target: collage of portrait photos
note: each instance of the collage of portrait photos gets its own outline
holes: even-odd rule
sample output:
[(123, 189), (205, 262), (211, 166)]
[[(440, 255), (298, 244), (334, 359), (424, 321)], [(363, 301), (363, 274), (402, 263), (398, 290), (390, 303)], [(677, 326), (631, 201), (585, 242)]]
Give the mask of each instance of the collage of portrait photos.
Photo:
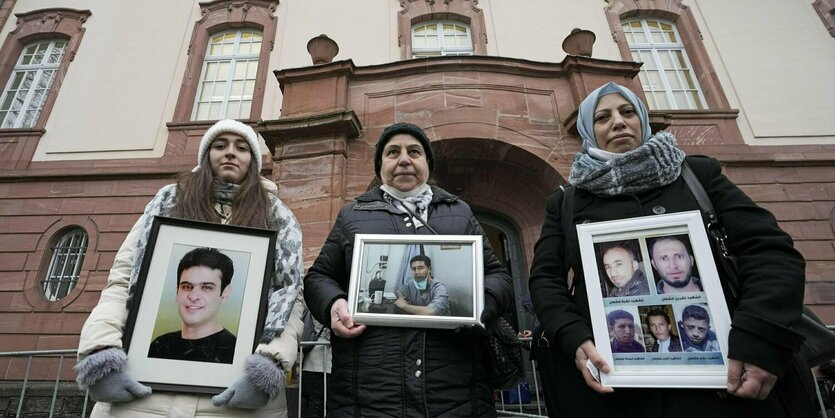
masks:
[(711, 313), (688, 233), (643, 236), (631, 239), (597, 242), (594, 246), (609, 342), (615, 366), (674, 365), (690, 366), (699, 365), (722, 365), (724, 361)]

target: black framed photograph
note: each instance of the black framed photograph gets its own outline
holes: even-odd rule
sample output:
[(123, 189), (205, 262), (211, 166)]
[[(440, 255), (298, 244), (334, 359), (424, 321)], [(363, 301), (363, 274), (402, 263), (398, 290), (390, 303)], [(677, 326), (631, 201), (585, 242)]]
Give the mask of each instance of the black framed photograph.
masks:
[(727, 383), (727, 359), (730, 316), (700, 211), (676, 213), (578, 225), (577, 230), (588, 295), (596, 348), (610, 366), (610, 373), (599, 372), (600, 381), (606, 387), (725, 388)]
[(128, 359), (128, 370), (138, 381), (155, 389), (213, 394), (219, 393), (243, 376), (246, 357), (253, 352), (262, 331), (267, 309), (266, 299), (274, 263), (275, 231), (185, 220), (157, 216), (153, 222), (130, 308), (123, 340)]
[(462, 325), (478, 324), (483, 306), (483, 266), (482, 237), (465, 235), (390, 235), (356, 234), (348, 299), (349, 311), (356, 322), (368, 325), (434, 328), (455, 328)]

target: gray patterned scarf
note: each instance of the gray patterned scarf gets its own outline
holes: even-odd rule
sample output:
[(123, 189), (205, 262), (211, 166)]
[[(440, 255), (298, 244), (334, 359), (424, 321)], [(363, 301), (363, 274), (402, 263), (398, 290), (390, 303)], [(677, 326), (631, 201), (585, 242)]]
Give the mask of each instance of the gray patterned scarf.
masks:
[[(268, 193), (270, 203), (269, 228), (281, 234), (277, 238), (275, 253), (275, 262), (270, 288), (268, 309), (263, 333), (260, 341), (265, 344), (283, 332), (297, 297), (300, 291), (300, 280), (303, 269), (301, 254), (301, 231), (297, 221), (291, 211), (274, 194)], [(155, 216), (167, 216), (176, 202), (178, 189), (175, 183), (161, 188), (153, 199), (146, 205), (141, 233), (138, 240), (135, 260), (130, 279), (129, 297), (133, 296), (150, 232)], [(240, 186), (215, 179), (213, 186), (213, 201), (220, 205), (232, 205)]]
[(670, 184), (680, 175), (682, 162), (685, 156), (684, 152), (676, 147), (676, 141), (673, 135), (667, 132), (662, 131), (657, 133), (643, 144), (635, 149), (622, 154), (615, 154), (610, 160), (602, 161), (587, 153), (577, 153), (569, 177), (569, 183), (578, 188), (587, 190), (595, 194), (610, 196), (638, 192)]

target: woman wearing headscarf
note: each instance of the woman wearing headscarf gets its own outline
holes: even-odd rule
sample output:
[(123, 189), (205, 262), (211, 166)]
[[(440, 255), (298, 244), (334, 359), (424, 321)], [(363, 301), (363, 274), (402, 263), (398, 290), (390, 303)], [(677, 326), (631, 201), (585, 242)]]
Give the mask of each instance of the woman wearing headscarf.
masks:
[[(558, 391), (559, 417), (790, 417), (813, 416), (811, 399), (804, 390), (804, 370), (791, 360), (803, 338), (789, 327), (801, 316), (804, 285), (804, 259), (794, 248), (791, 238), (779, 228), (773, 215), (757, 205), (722, 174), (718, 161), (707, 157), (688, 157), (677, 147), (674, 136), (667, 132), (651, 133), (646, 106), (631, 90), (610, 82), (592, 92), (580, 105), (577, 124), (584, 152), (576, 154), (569, 178), (573, 191), (573, 215), (561, 213), (565, 191), (559, 190), (549, 197), (546, 207), (546, 218), (535, 251), (529, 283), (536, 313), (545, 328), (543, 336), (550, 341), (561, 386)], [(686, 161), (704, 187), (727, 234), (730, 251), (738, 257), (739, 300), (727, 299), (733, 323), (729, 338), (727, 390), (645, 388), (635, 389), (602, 387), (592, 376), (585, 364), (589, 359), (600, 369), (608, 372), (609, 366), (597, 351), (593, 337), (587, 294), (576, 229), (564, 230), (562, 216), (572, 216), (574, 224), (605, 221), (701, 209), (681, 175), (682, 164)], [(573, 270), (574, 292), (569, 291), (568, 270)]]
[[(429, 235), (433, 230), (442, 235), (482, 235), (483, 231), (468, 205), (456, 196), (427, 183), (434, 165), (434, 156), (430, 143), (423, 130), (413, 124), (397, 123), (383, 130), (375, 149), (374, 159), (376, 175), (383, 181), (342, 208), (319, 255), (305, 277), (305, 299), (316, 320), (332, 328), (332, 376), (328, 379), (328, 417), (488, 417), (496, 415), (484, 365), (483, 338), (475, 332), (457, 332), (453, 330), (368, 326), (355, 323), (348, 311), (347, 298), (355, 234)], [(510, 277), (485, 238), (483, 242), (484, 306), (481, 321), (489, 329), (501, 313), (508, 311), (513, 307), (513, 291)]]
[[(83, 326), (78, 349), (77, 382), (97, 403), (92, 413), (93, 417), (203, 417), (207, 416), (242, 417), (287, 417), (284, 389), (285, 374), (296, 362), (298, 338), (303, 327), (301, 317), (304, 306), (301, 296), (302, 238), (300, 227), (293, 213), (277, 196), (275, 184), (259, 175), (261, 168), (261, 152), (255, 131), (243, 123), (233, 120), (221, 120), (206, 131), (199, 145), (197, 167), (179, 176), (177, 183), (162, 187), (148, 204), (115, 256), (114, 263), (99, 301)], [(156, 215), (201, 221), (276, 230), (275, 262), (268, 294), (268, 310), (260, 343), (246, 361), (245, 375), (217, 396), (151, 390), (134, 379), (126, 368), (127, 358), (122, 346), (123, 333), (128, 313), (128, 299), (134, 293), (153, 220)]]

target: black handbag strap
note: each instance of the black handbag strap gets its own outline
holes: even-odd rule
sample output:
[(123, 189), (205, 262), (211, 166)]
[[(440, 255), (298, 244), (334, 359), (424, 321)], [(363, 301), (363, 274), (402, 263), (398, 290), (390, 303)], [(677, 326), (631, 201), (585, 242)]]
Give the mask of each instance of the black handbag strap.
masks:
[(738, 299), (738, 290), (739, 286), (735, 266), (736, 262), (728, 249), (726, 242), (727, 236), (723, 226), (717, 216), (713, 206), (703, 186), (694, 173), (686, 161), (683, 161), (681, 175), (692, 194), (698, 203), (707, 225), (707, 231), (716, 244), (721, 256), (721, 260), (725, 267), (729, 290), (734, 299)]
[[(561, 207), (561, 213), (562, 227), (565, 234), (564, 245), (565, 249), (564, 254), (564, 263), (568, 263), (572, 243), (571, 232), (574, 228), (574, 187), (570, 185), (560, 186), (560, 188), (564, 194)], [(575, 284), (573, 279), (569, 288), (569, 294), (574, 294)], [(570, 268), (567, 265), (565, 269), (566, 279)]]

